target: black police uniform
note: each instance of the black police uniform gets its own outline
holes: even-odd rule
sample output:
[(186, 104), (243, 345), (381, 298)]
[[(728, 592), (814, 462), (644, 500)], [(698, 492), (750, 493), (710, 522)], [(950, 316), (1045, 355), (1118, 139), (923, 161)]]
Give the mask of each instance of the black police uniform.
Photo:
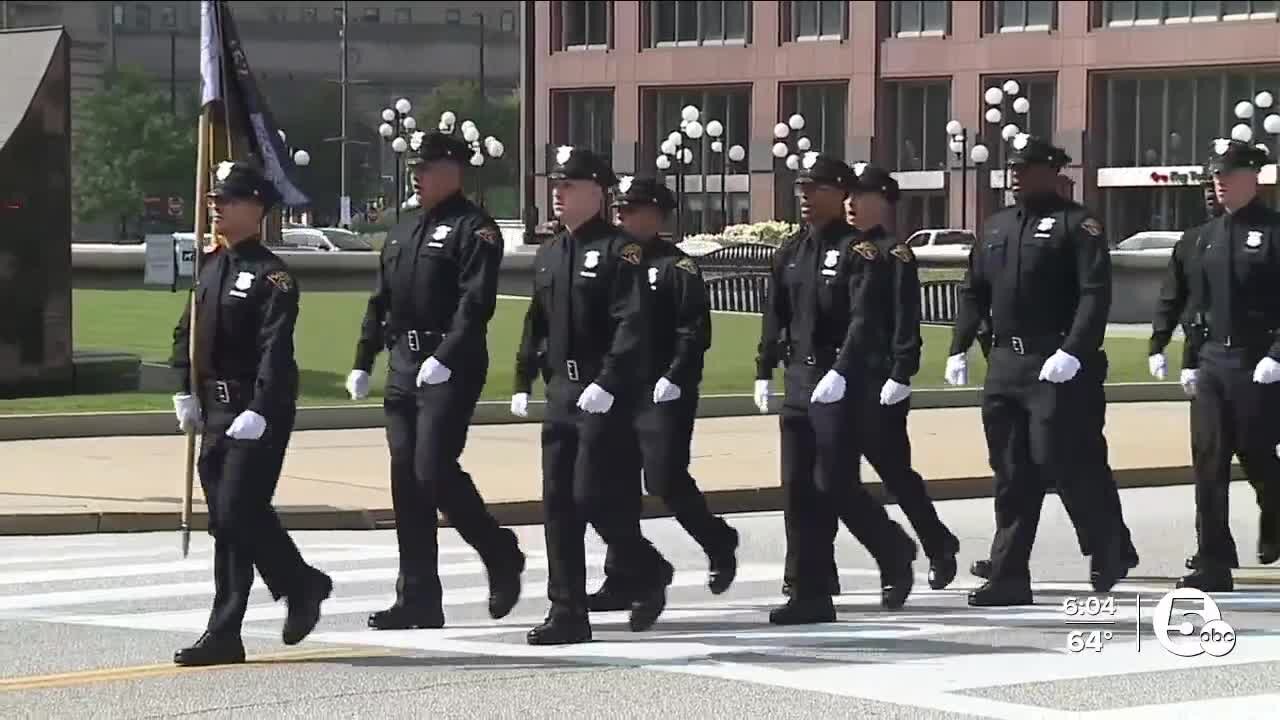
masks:
[[(650, 316), (648, 345), (650, 359), (638, 398), (634, 423), (635, 459), (642, 467), (646, 492), (661, 499), (684, 529), (707, 554), (709, 562), (709, 587), (714, 594), (726, 592), (736, 574), (737, 532), (722, 519), (712, 514), (688, 469), (705, 354), (711, 343), (710, 305), (697, 263), (672, 243), (653, 237), (640, 239), (644, 252)], [(614, 205), (621, 208), (650, 205), (668, 214), (676, 205), (672, 192), (654, 178), (623, 179)], [(626, 568), (618, 566), (615, 552), (611, 546), (605, 560), (605, 584), (589, 598), (592, 611), (621, 610), (630, 606), (631, 592), (627, 589)], [(654, 387), (661, 377), (681, 390), (679, 398), (654, 403)]]
[[(294, 424), (298, 383), (293, 336), (299, 309), (299, 290), (285, 263), (253, 237), (231, 246), (217, 248), (203, 257), (193, 291), (196, 303), (195, 342), (196, 386), (190, 382), (191, 309), (189, 302), (174, 332), (171, 365), (178, 374), (181, 393), (199, 398), (202, 424), (198, 471), (209, 514), (209, 532), (214, 538), (214, 602), (205, 633), (194, 645), (177, 652), (174, 661), (185, 666), (244, 662), (241, 628), (256, 568), (274, 599), (286, 598), (289, 607), (283, 635), (286, 644), (299, 643), (318, 622), (320, 605), (333, 589), (329, 576), (306, 564), (271, 505)], [(269, 209), (280, 198), (274, 188), (249, 163), (236, 163), (223, 172), (209, 196), (257, 202)], [(265, 419), (265, 432), (256, 439), (235, 439), (226, 434), (237, 418), (249, 411)]]
[[(503, 253), (501, 235), (493, 219), (458, 191), (431, 207), (415, 212), (389, 231), (381, 255), (375, 289), (368, 302), (355, 355), (354, 368), (368, 372), (382, 348), (390, 350), (384, 402), (391, 467), (391, 482), (400, 564), (394, 605), (369, 617), (368, 626), (378, 629), (437, 628), (443, 626), (442, 591), (438, 570), (437, 511), (442, 512), (465, 541), (478, 551), (487, 569), (490, 587), (489, 610), (493, 618), (506, 616), (518, 600), (525, 560), (512, 530), (501, 528), (489, 513), (469, 474), (459, 465), (473, 413), (486, 380), (488, 365), (487, 327), (495, 308), (499, 267)], [(471, 151), (464, 142), (440, 133), (428, 134), (408, 162), (410, 167), (433, 162), (466, 163)], [(418, 370), (430, 356), (452, 371), (447, 382), (417, 385)]]
[[(995, 478), (996, 533), (992, 544), (990, 581), (969, 595), (971, 605), (1030, 604), (1029, 559), (1046, 487), (1056, 487), (1088, 547), (1093, 550), (1091, 579), (1097, 591), (1106, 591), (1127, 572), (1125, 530), (1117, 493), (1112, 497), (1107, 484), (1114, 482), (1105, 463), (1105, 443), (1100, 442), (1105, 397), (1101, 395), (1107, 367), (1102, 347), (1111, 299), (1109, 251), (1099, 226), (1085, 208), (1052, 192), (1028, 198), (988, 219), (984, 235), (971, 251), (950, 355), (962, 354), (972, 345), (983, 317), (990, 315), (993, 341), (983, 398), (983, 421)], [(1028, 138), (1011, 161), (1061, 166), (1069, 161), (1064, 152), (1037, 138)], [(1072, 380), (1057, 383), (1038, 380), (1043, 366), (1059, 349), (1076, 358), (1081, 365)]]
[[(631, 629), (640, 631), (651, 626), (665, 606), (665, 593), (673, 572), (671, 566), (642, 535), (639, 523), (639, 483), (633, 472), (619, 471), (618, 459), (630, 453), (633, 415), (648, 361), (646, 344), (648, 319), (642, 246), (599, 215), (575, 228), (565, 230), (537, 249), (534, 286), (516, 362), (516, 393), (528, 393), (540, 368), (537, 354), (545, 341), (548, 375), (546, 416), (542, 427), (544, 520), (548, 558), (548, 595), (552, 606), (546, 622), (528, 633), (530, 644), (583, 643), (591, 638), (585, 582), (585, 528), (589, 522), (616, 554), (617, 562), (635, 582), (637, 590), (631, 606)], [(617, 181), (609, 165), (587, 148), (560, 148), (550, 180), (588, 180), (608, 189)], [(577, 407), (581, 395), (593, 384), (613, 396), (613, 404), (606, 413), (589, 413)]]
[[(785, 397), (781, 415), (781, 454), (787, 539), (796, 566), (790, 600), (769, 615), (774, 624), (825, 622), (835, 619), (830, 593), (831, 534), (824, 532), (833, 511), (875, 558), (881, 567), (882, 605), (900, 608), (909, 593), (912, 580), (911, 565), (917, 547), (861, 483), (858, 416), (866, 390), (863, 380), (873, 353), (887, 344), (869, 319), (891, 310), (877, 306), (885, 296), (881, 289), (891, 279), (874, 243), (861, 239), (841, 217), (818, 229), (807, 225), (775, 253), (759, 348), (757, 380), (770, 379), (774, 367), (785, 358)], [(815, 182), (848, 189), (853, 173), (841, 160), (820, 155), (808, 157), (796, 183)], [(847, 378), (844, 397), (835, 403), (810, 403), (815, 388), (830, 369)], [(784, 350), (777, 341), (785, 333), (791, 347)]]
[[(1200, 350), (1196, 400), (1192, 405), (1193, 462), (1196, 472), (1196, 497), (1199, 522), (1198, 568), (1178, 583), (1208, 592), (1233, 590), (1231, 571), (1234, 545), (1228, 525), (1228, 493), (1231, 455), (1238, 454), (1250, 477), (1266, 484), (1280, 475), (1280, 459), (1276, 456), (1280, 433), (1280, 383), (1255, 383), (1255, 369), (1264, 358), (1280, 361), (1280, 223), (1280, 214), (1254, 198), (1248, 205), (1207, 222), (1200, 230), (1199, 280), (1203, 283), (1200, 298), (1205, 337)], [(1267, 161), (1266, 152), (1237, 141), (1217, 141), (1209, 165), (1214, 173), (1259, 170)], [(1259, 554), (1272, 562), (1280, 551), (1267, 542), (1276, 535), (1270, 524), (1279, 521), (1274, 503), (1275, 493), (1263, 492), (1258, 497), (1263, 506)]]

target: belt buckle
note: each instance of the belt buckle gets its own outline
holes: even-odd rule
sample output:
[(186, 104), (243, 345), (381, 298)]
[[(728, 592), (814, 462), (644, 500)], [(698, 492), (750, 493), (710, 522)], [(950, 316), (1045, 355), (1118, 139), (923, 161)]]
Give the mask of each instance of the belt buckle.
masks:
[(816, 365), (816, 359), (814, 355), (809, 355), (805, 357), (804, 362), (805, 365), (812, 366)]
[(215, 382), (215, 397), (219, 403), (230, 404), (231, 401), (230, 396), (228, 382), (219, 380)]
[(1022, 338), (1017, 336), (1010, 336), (1010, 347), (1017, 355), (1025, 355), (1025, 347)]
[(1223, 339), (1222, 343), (1224, 347), (1228, 348), (1232, 347), (1232, 337), (1229, 335)]
[(419, 335), (416, 330), (411, 330), (406, 333), (408, 341), (408, 346), (411, 351), (416, 352), (420, 350)]
[(578, 366), (575, 360), (568, 360), (566, 363), (568, 378), (572, 381), (577, 382), (579, 379)]

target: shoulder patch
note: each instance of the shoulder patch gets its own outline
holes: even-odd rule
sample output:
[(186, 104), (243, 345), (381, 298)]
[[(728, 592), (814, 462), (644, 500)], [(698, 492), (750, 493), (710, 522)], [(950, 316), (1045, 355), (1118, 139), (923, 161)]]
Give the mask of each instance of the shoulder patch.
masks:
[(675, 267), (694, 275), (699, 275), (699, 270), (694, 260), (688, 257), (683, 257), (675, 263)]
[(636, 265), (641, 263), (643, 252), (641, 246), (637, 243), (628, 243), (621, 249), (620, 256), (623, 260), (631, 264)]
[(1082, 229), (1083, 229), (1092, 236), (1097, 237), (1102, 235), (1103, 231), (1101, 224), (1094, 218), (1091, 217), (1084, 220), (1081, 224)]
[(874, 260), (880, 255), (874, 243), (864, 240), (852, 246), (851, 250), (867, 260)]
[(292, 277), (287, 271), (281, 270), (277, 270), (266, 274), (266, 280), (282, 292), (289, 293), (294, 289), (294, 283)]
[(474, 235), (483, 242), (493, 245), (502, 243), (502, 238), (500, 230), (494, 224), (486, 224), (475, 230)]
[(890, 250), (890, 254), (902, 262), (908, 264), (915, 261), (915, 257), (913, 251), (906, 245), (902, 243), (898, 243)]

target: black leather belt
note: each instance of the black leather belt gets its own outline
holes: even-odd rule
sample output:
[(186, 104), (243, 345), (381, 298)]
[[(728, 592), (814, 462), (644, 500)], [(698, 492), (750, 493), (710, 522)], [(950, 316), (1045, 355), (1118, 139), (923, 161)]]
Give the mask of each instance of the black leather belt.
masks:
[(1060, 348), (1065, 335), (1060, 333), (1047, 335), (1027, 336), (1005, 335), (993, 334), (991, 346), (1008, 349), (1019, 355), (1024, 355), (1028, 353), (1039, 353), (1052, 352)]
[(788, 351), (789, 364), (802, 364), (807, 366), (824, 367), (829, 367), (834, 364), (839, 352), (837, 348), (821, 348), (812, 351), (804, 356), (795, 355)]
[(243, 399), (243, 389), (247, 386), (252, 387), (254, 380), (232, 380), (212, 379), (201, 382), (209, 398), (223, 405), (231, 405), (237, 401)]
[(1275, 330), (1270, 332), (1228, 335), (1222, 336), (1210, 333), (1207, 341), (1219, 344), (1226, 348), (1235, 349), (1267, 349), (1275, 342), (1276, 336)]
[(445, 334), (439, 331), (415, 330), (401, 331), (400, 336), (405, 340), (407, 348), (412, 352), (421, 352), (429, 346), (433, 349), (443, 341)]

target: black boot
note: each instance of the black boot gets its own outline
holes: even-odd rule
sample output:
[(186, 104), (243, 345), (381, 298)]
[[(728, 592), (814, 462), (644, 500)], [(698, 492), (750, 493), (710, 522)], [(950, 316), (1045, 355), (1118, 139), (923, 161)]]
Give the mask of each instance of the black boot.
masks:
[(191, 646), (178, 650), (174, 655), (174, 663), (181, 666), (207, 666), (245, 663), (245, 651), (240, 636), (217, 635), (206, 632)]
[(1210, 565), (1201, 562), (1201, 566), (1191, 573), (1178, 580), (1176, 587), (1181, 588), (1194, 588), (1206, 593), (1223, 592), (1232, 592), (1234, 588), (1232, 573), (1228, 568)]
[(1030, 583), (1029, 579), (1002, 579), (989, 581), (968, 594), (968, 605), (976, 607), (996, 607), (1026, 605), (1034, 605)]
[(553, 606), (546, 620), (540, 625), (527, 632), (527, 644), (536, 646), (586, 643), (592, 641), (592, 633), (586, 608), (576, 609), (561, 609)]
[(708, 553), (709, 566), (708, 581), (708, 587), (712, 594), (719, 595), (727, 591), (736, 577), (737, 565), (736, 550), (739, 544), (739, 536), (736, 530), (730, 528), (732, 541), (713, 552)]
[(1184, 562), (1184, 565), (1187, 570), (1197, 570), (1199, 563), (1199, 553), (1197, 552), (1192, 555), (1187, 557)]
[(1109, 592), (1119, 580), (1125, 578), (1132, 567), (1136, 566), (1136, 553), (1130, 553), (1128, 547), (1113, 544), (1103, 552), (1095, 554), (1090, 557), (1090, 581), (1094, 591), (1102, 593)]
[(776, 625), (792, 625), (825, 623), (834, 622), (836, 618), (834, 606), (831, 596), (824, 594), (793, 594), (784, 605), (775, 608), (770, 612), (769, 619), (770, 623)]
[(991, 576), (991, 563), (989, 559), (980, 559), (973, 562), (970, 567), (969, 571), (971, 575), (983, 579), (989, 579)]
[(951, 537), (945, 549), (929, 557), (930, 563), (928, 578), (930, 588), (936, 590), (945, 589), (955, 578), (958, 572), (958, 567), (956, 558), (959, 548), (959, 544), (957, 538)]
[[(833, 597), (838, 596), (842, 593), (838, 577), (832, 575), (826, 582), (826, 586), (825, 590), (828, 595)], [(792, 582), (785, 579), (780, 592), (785, 596), (792, 597), (794, 590)]]
[(439, 629), (444, 627), (445, 621), (442, 609), (439, 605), (429, 608), (396, 604), (385, 610), (373, 613), (368, 618), (368, 626), (373, 629), (378, 630)]
[(288, 609), (282, 632), (282, 639), (285, 645), (296, 645), (312, 632), (320, 618), (320, 609), (322, 602), (332, 594), (333, 584), (329, 576), (322, 572), (315, 570), (300, 590), (286, 597)]
[(1260, 513), (1259, 520), (1259, 536), (1257, 548), (1257, 557), (1259, 562), (1264, 565), (1270, 565), (1280, 559), (1280, 519), (1273, 514)]
[(890, 560), (881, 566), (881, 603), (883, 608), (893, 610), (901, 608), (910, 594), (914, 580), (912, 564), (917, 555), (917, 545), (903, 532), (898, 540), (901, 544)]
[(487, 567), (489, 588), (489, 612), (492, 619), (500, 619), (508, 615), (520, 599), (522, 585), (521, 577), (526, 561), (524, 553), (520, 550), (513, 532), (509, 530), (503, 531), (510, 536), (511, 545), (504, 560)]
[(591, 612), (602, 612), (628, 610), (631, 606), (634, 593), (625, 589), (621, 581), (607, 577), (598, 590), (588, 596), (588, 607)]
[(656, 580), (650, 583), (649, 587), (639, 591), (632, 600), (629, 622), (630, 629), (634, 632), (639, 632), (647, 630), (652, 627), (666, 607), (666, 592), (673, 579), (674, 570), (672, 566), (664, 560), (663, 565)]

